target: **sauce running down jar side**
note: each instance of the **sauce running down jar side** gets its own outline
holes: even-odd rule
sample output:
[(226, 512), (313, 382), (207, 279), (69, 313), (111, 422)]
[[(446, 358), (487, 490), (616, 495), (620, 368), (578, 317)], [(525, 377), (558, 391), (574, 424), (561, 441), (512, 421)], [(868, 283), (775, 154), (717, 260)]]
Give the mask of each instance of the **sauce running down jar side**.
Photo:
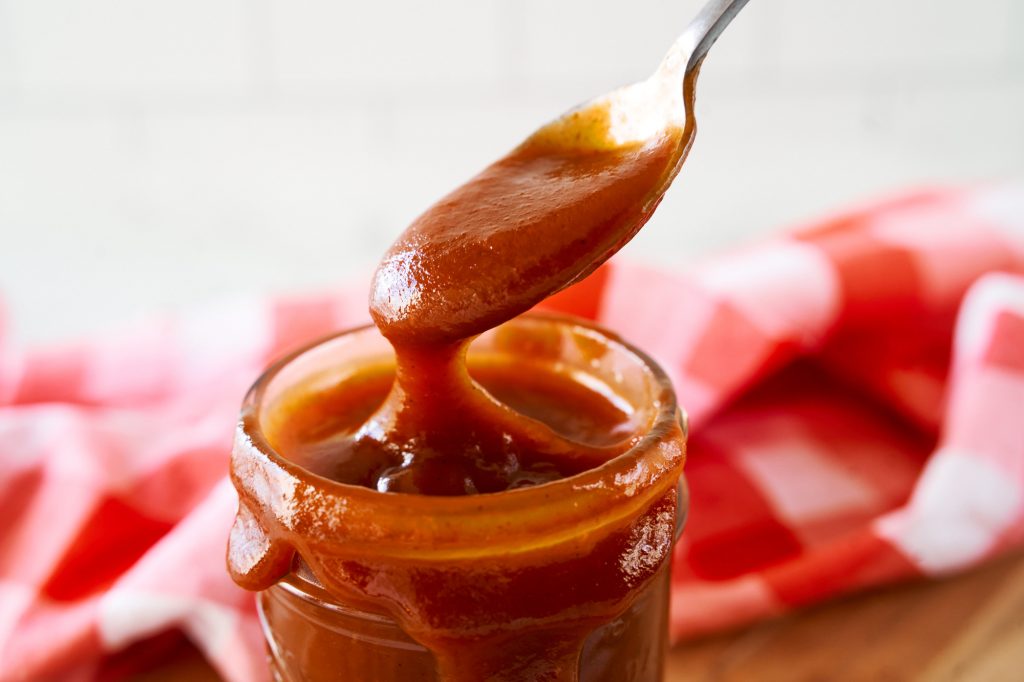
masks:
[(241, 501), (229, 543), (228, 564), (234, 580), (246, 588), (263, 591), (259, 598), (275, 673), (279, 679), (447, 680), (610, 680), (646, 682), (660, 679), (666, 628), (667, 595), (671, 549), (687, 505), (678, 483), (685, 457), (685, 432), (668, 379), (653, 361), (612, 334), (576, 320), (529, 314), (479, 336), (468, 353), (469, 366), (515, 361), (523, 373), (557, 370), (618, 402), (633, 420), (628, 446), (616, 457), (582, 473), (548, 483), (496, 493), (451, 497), (384, 493), (323, 478), (287, 459), (271, 445), (296, 391), (315, 391), (338, 385), (367, 367), (394, 361), (389, 344), (371, 327), (344, 333), (287, 357), (262, 376), (246, 398), (232, 460), (232, 476)]

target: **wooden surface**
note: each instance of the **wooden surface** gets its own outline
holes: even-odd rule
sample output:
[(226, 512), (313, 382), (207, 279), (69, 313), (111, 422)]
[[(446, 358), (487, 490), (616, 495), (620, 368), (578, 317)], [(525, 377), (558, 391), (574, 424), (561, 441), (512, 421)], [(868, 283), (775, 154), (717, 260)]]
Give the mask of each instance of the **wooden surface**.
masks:
[[(666, 682), (754, 681), (758, 682), (905, 681), (943, 682), (957, 680), (972, 682), (1024, 682), (1024, 555), (1016, 555), (956, 578), (890, 588), (832, 603), (737, 632), (724, 634), (676, 647), (669, 655)], [(182, 653), (174, 664), (134, 678), (139, 682), (204, 681), (217, 679), (194, 649)]]
[(895, 587), (833, 603), (732, 634), (723, 635), (677, 647), (670, 653), (668, 682), (727, 681), (749, 680), (810, 682), (838, 680), (892, 681), (915, 680), (934, 682), (951, 680), (1007, 682), (1024, 681), (1024, 557), (1016, 556), (952, 579)]

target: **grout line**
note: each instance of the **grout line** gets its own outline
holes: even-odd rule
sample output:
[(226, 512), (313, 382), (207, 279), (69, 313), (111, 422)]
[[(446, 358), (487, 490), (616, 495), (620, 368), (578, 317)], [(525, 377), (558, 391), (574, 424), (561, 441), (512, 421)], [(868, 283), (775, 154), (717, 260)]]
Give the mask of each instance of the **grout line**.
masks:
[(0, 69), (5, 63), (11, 79), (5, 83), (0, 82), (0, 104), (3, 104), (4, 95), (12, 94), (17, 95), (22, 88), (19, 76), (18, 62), (15, 51), (10, 18), (10, 10), (5, 0), (0, 0)]
[(272, 21), (272, 14), (268, 0), (250, 0), (245, 4), (246, 8), (245, 35), (245, 48), (250, 80), (254, 95), (268, 97), (276, 94), (279, 85), (274, 75), (274, 66), (276, 62), (271, 25)]

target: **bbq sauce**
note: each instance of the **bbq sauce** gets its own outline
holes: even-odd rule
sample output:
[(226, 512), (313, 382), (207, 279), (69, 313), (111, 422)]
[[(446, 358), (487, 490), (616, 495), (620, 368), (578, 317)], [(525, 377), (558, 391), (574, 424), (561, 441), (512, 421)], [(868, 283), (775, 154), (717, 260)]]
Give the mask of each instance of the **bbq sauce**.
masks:
[[(635, 511), (573, 540), (573, 526), (558, 531), (551, 546), (534, 546), (530, 539), (502, 559), (476, 558), (472, 546), (455, 552), (449, 562), (404, 559), (401, 552), (345, 543), (354, 531), (378, 533), (376, 523), (349, 502), (334, 503), (335, 488), (319, 492), (317, 479), (398, 495), (395, 502), (429, 511), (428, 497), (511, 494), (597, 469), (630, 449), (640, 436), (640, 427), (603, 395), (551, 369), (467, 367), (466, 353), (473, 337), (519, 315), (553, 293), (580, 280), (627, 242), (650, 216), (661, 196), (655, 189), (674, 176), (693, 136), (692, 124), (644, 143), (616, 144), (600, 112), (591, 111), (543, 129), (423, 214), (401, 235), (382, 260), (374, 276), (369, 309), (378, 328), (394, 347), (394, 368), (369, 368), (337, 390), (297, 397), (284, 405), (282, 426), (268, 435), (277, 451), (302, 468), (301, 474), (252, 453), (253, 444), (243, 435), (231, 471), (243, 499), (229, 545), (229, 567), (236, 582), (250, 589), (266, 590), (291, 571), (308, 571), (334, 598), (392, 616), (410, 636), (434, 654), (440, 680), (578, 680), (580, 652), (588, 635), (623, 614), (658, 574), (664, 577), (679, 509), (673, 483), (684, 458), (679, 427), (659, 426), (654, 441), (659, 465), (606, 481), (586, 495), (609, 493), (621, 484), (625, 498), (608, 497), (608, 509)], [(644, 487), (657, 501), (637, 507)], [(338, 542), (330, 541), (329, 528), (337, 528)]]
[[(607, 387), (586, 386), (554, 369), (492, 362), (469, 367), (475, 390), (481, 390), (523, 419), (531, 419), (557, 435), (590, 450), (596, 457), (587, 460), (578, 451), (561, 457), (538, 451), (511, 441), (493, 445), (500, 458), (483, 459), (479, 447), (451, 453), (452, 467), (445, 473), (449, 480), (436, 481), (443, 475), (424, 467), (420, 473), (435, 474), (422, 486), (431, 488), (466, 489), (467, 493), (485, 493), (539, 484), (580, 473), (597, 465), (631, 445), (637, 428), (632, 415), (616, 404)], [(267, 436), (276, 451), (310, 472), (335, 481), (379, 489), (411, 456), (402, 452), (386, 452), (381, 449), (353, 447), (355, 435), (388, 398), (394, 381), (393, 367), (371, 367), (326, 390), (313, 393), (300, 391), (289, 403), (278, 408), (287, 417)]]
[(551, 294), (585, 276), (629, 240), (648, 218), (657, 202), (651, 191), (676, 169), (683, 132), (674, 129), (654, 141), (617, 146), (608, 136), (608, 121), (593, 113), (549, 126), (433, 206), (410, 225), (381, 260), (372, 283), (370, 309), (376, 325), (396, 350), (396, 382), (381, 406), (337, 453), (360, 482), (383, 492), (454, 495), (494, 492), (569, 476), (614, 457), (622, 448), (593, 446), (518, 412), (481, 389), (467, 372), (464, 358), (470, 338), (528, 310)]

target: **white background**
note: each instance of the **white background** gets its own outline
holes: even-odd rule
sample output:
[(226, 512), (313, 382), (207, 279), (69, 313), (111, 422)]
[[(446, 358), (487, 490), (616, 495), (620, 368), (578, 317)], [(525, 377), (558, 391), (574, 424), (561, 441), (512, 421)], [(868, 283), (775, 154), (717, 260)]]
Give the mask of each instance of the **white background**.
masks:
[[(696, 0), (447, 0), (359, 3), (325, 0), (0, 0), (0, 290), (14, 335), (22, 342), (65, 339), (139, 315), (230, 294), (324, 289), (366, 272), (401, 228), (428, 204), (507, 150), (538, 125), (588, 97), (647, 75), (696, 10)], [(1024, 2), (1017, 0), (753, 0), (714, 48), (702, 74), (698, 100), (700, 128), (690, 159), (659, 212), (622, 256), (682, 267), (731, 244), (811, 219), (822, 212), (898, 189), (938, 183), (976, 182), (1024, 175)]]

